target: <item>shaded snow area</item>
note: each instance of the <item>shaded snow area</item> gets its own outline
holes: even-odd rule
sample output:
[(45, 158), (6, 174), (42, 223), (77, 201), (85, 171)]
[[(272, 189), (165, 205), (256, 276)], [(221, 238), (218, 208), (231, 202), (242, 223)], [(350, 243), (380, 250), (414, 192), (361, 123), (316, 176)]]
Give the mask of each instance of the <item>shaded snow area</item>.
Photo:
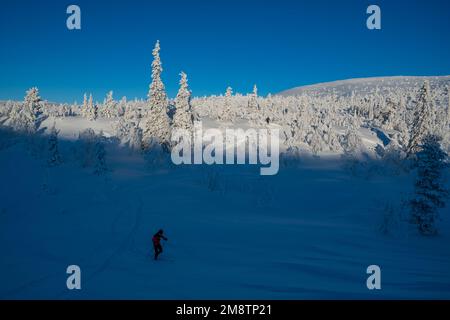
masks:
[[(106, 144), (106, 161), (110, 171), (104, 176), (92, 175), (92, 168), (84, 168), (72, 158), (79, 131), (91, 127), (107, 136), (112, 134), (111, 121), (89, 121), (74, 117), (54, 121), (60, 132), (60, 147), (63, 162), (60, 166), (48, 168), (44, 159), (33, 155), (32, 142), (23, 141), (0, 149), (0, 248), (2, 255), (0, 262), (0, 299), (42, 298), (71, 299), (97, 298), (150, 299), (345, 299), (450, 298), (450, 209), (443, 209), (439, 236), (425, 238), (399, 217), (387, 235), (379, 229), (385, 219), (384, 208), (387, 202), (402, 206), (400, 202), (412, 189), (412, 176), (408, 174), (389, 174), (381, 170), (365, 170), (368, 174), (350, 174), (339, 156), (305, 157), (295, 162), (282, 161), (278, 176), (260, 176), (256, 166), (152, 166), (140, 153), (132, 152), (109, 140)], [(81, 266), (81, 290), (69, 291), (66, 287), (66, 267), (73, 264)], [(153, 261), (151, 236), (162, 227), (169, 240), (163, 243), (164, 251), (159, 261)], [(373, 264), (381, 266), (381, 290), (367, 290), (367, 267)], [(360, 134), (367, 149), (383, 143), (382, 133), (360, 128)], [(43, 125), (49, 128), (55, 119), (47, 119)]]
[(77, 140), (80, 132), (86, 129), (91, 128), (97, 133), (102, 132), (105, 137), (110, 137), (114, 135), (114, 131), (113, 124), (115, 123), (110, 120), (106, 119), (98, 119), (94, 122), (95, 121), (90, 121), (82, 117), (72, 117), (68, 119), (67, 118), (49, 117), (42, 123), (42, 127), (51, 128), (54, 122), (56, 127), (60, 130), (59, 134), (59, 138), (67, 140)]

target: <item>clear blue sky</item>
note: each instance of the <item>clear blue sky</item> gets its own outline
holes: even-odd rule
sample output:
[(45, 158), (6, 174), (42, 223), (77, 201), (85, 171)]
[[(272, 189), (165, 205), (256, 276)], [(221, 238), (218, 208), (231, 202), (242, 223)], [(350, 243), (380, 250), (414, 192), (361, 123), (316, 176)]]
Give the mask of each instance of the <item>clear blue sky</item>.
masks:
[[(102, 100), (107, 90), (113, 90), (117, 99), (125, 95), (130, 98), (146, 96), (150, 79), (151, 52), (157, 38), (161, 41), (161, 56), (164, 68), (163, 79), (170, 97), (176, 94), (180, 70), (187, 72), (194, 95), (221, 94), (229, 84), (238, 92), (246, 93), (256, 82), (262, 94), (274, 93), (296, 86), (347, 78), (396, 75), (450, 75), (450, 0), (373, 0), (316, 0), (312, 1), (290, 0), (115, 0), (111, 1), (97, 0), (49, 1), (2, 0), (0, 6), (0, 99), (22, 99), (26, 88), (38, 85), (43, 98), (54, 101), (80, 102), (84, 92), (93, 92), (95, 100)], [(378, 4), (382, 10), (382, 31), (369, 31), (366, 27), (366, 9), (369, 4)], [(80, 5), (82, 13), (82, 31), (69, 31), (66, 27), (66, 9), (69, 4)]]

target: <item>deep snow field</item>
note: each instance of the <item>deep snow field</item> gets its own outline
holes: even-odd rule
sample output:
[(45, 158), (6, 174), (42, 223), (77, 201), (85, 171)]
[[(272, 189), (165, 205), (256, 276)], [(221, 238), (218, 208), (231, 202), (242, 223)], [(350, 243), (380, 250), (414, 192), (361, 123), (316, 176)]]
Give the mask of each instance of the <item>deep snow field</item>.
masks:
[[(390, 202), (400, 206), (400, 200), (407, 197), (412, 185), (411, 176), (385, 174), (375, 171), (370, 174), (354, 175), (345, 170), (339, 157), (304, 158), (299, 162), (282, 165), (277, 176), (259, 176), (259, 167), (237, 166), (182, 166), (150, 167), (142, 156), (113, 144), (107, 146), (107, 162), (111, 171), (105, 176), (96, 176), (73, 161), (65, 161), (60, 167), (46, 168), (44, 160), (33, 157), (21, 143), (0, 151), (0, 251), (0, 299), (42, 298), (71, 299), (97, 298), (106, 299), (312, 299), (450, 298), (450, 213), (448, 208), (441, 212), (443, 219), (438, 237), (422, 237), (405, 222), (398, 221), (387, 236), (380, 231), (384, 206)], [(93, 123), (86, 120), (68, 118), (55, 120), (60, 131), (60, 146), (63, 155), (69, 154), (79, 131)], [(366, 286), (366, 267), (374, 264), (381, 266), (382, 290), (369, 291)], [(160, 261), (153, 261), (151, 237), (159, 228), (163, 228), (168, 238)], [(73, 264), (80, 266), (82, 289), (70, 291), (66, 288), (66, 267)], [(111, 122), (96, 121), (96, 131), (103, 129), (106, 136), (112, 134)], [(366, 131), (364, 139), (368, 145), (376, 145), (376, 136)]]

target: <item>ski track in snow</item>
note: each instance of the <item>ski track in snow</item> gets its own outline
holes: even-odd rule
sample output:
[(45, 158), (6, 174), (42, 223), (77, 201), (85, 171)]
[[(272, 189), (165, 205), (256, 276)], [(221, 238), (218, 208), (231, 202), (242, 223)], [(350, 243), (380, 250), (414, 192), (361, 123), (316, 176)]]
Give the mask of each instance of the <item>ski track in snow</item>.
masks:
[(135, 222), (131, 229), (129, 233), (126, 237), (123, 242), (102, 264), (95, 272), (88, 277), (88, 281), (109, 267), (114, 258), (120, 254), (127, 250), (131, 242), (134, 237), (139, 226), (140, 221), (142, 216), (142, 201), (140, 198), (138, 201), (138, 207), (136, 210), (135, 218)]
[[(85, 278), (84, 282), (87, 283), (91, 282), (95, 277), (109, 268), (113, 262), (118, 256), (126, 251), (130, 246), (134, 240), (138, 227), (139, 229), (140, 222), (142, 218), (142, 209), (143, 203), (140, 197), (137, 200), (138, 205), (135, 211), (135, 216), (134, 223), (130, 231), (120, 245), (90, 274)], [(67, 296), (68, 291), (64, 289), (58, 297), (61, 298)], [(111, 233), (115, 234), (114, 227), (117, 221), (116, 218), (111, 225)], [(118, 199), (118, 195), (109, 198), (112, 202), (114, 199)], [(126, 214), (126, 211), (120, 210), (121, 215)]]

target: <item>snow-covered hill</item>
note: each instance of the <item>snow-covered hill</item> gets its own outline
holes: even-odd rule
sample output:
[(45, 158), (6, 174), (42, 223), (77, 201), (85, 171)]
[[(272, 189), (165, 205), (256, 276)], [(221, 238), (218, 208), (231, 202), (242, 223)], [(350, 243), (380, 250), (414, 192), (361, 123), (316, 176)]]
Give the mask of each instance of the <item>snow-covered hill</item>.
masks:
[(406, 76), (398, 76), (394, 77), (383, 77), (361, 78), (336, 81), (297, 87), (278, 93), (282, 96), (293, 96), (305, 94), (310, 94), (320, 96), (335, 94), (339, 96), (347, 96), (354, 92), (359, 94), (363, 94), (375, 91), (377, 87), (380, 92), (389, 89), (398, 88), (411, 89), (420, 87), (423, 84), (424, 80), (429, 80), (431, 88), (440, 87), (450, 85), (450, 76), (434, 76), (428, 77)]

